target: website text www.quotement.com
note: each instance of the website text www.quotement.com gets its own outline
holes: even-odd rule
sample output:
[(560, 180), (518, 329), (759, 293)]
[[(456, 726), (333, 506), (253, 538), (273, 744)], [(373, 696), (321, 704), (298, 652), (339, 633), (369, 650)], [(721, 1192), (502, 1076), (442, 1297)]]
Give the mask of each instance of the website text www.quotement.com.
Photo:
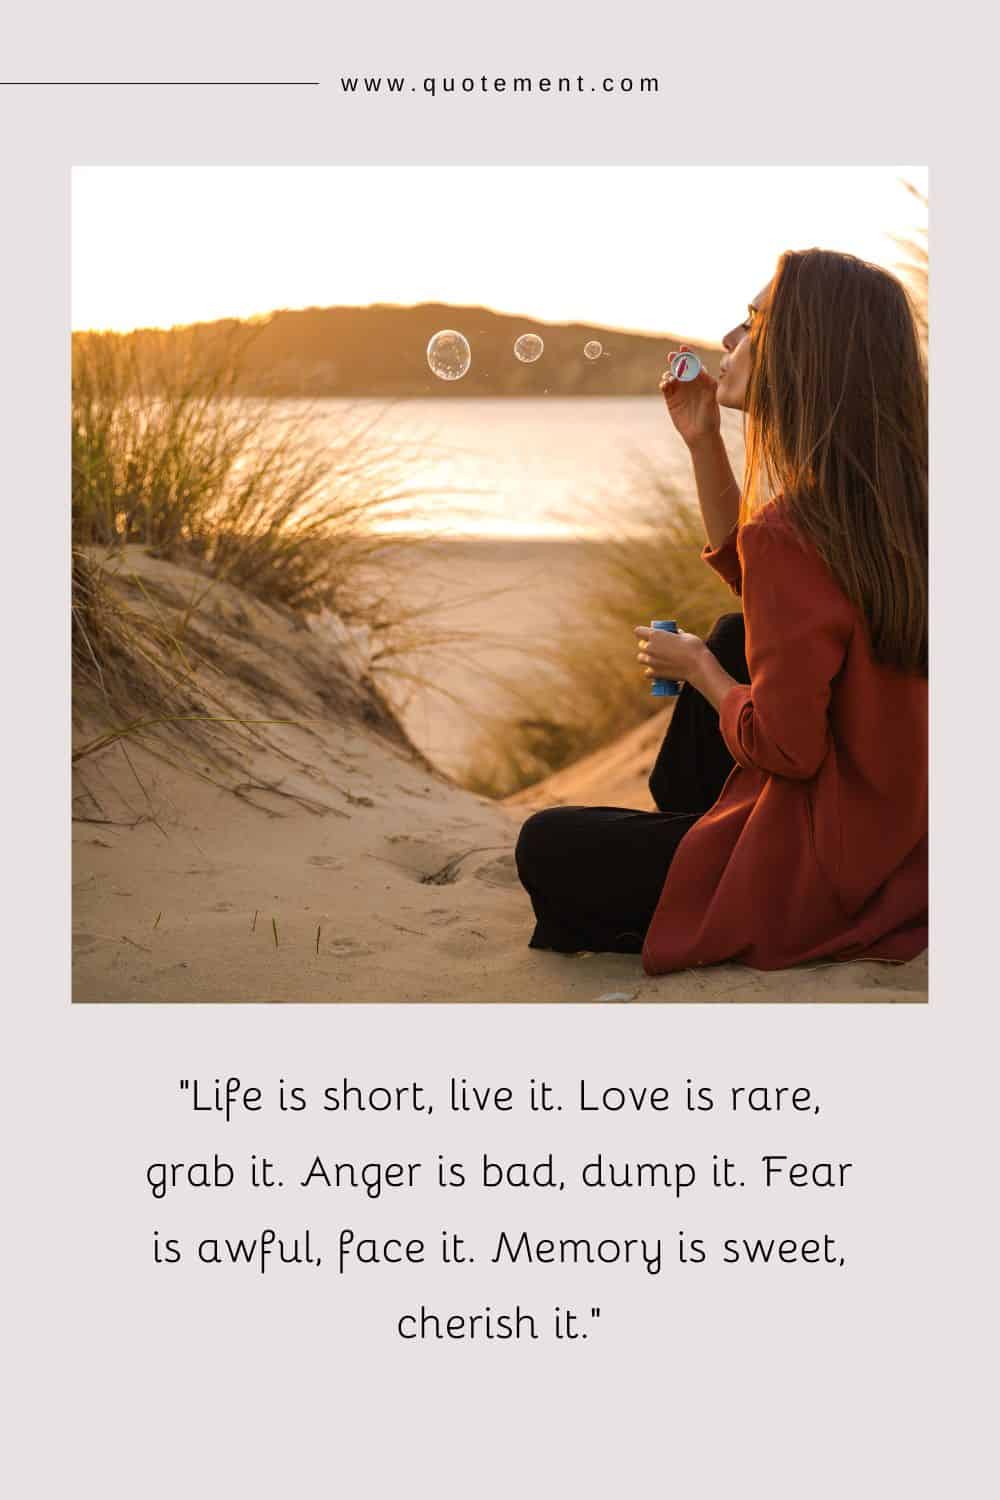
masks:
[(421, 92), (432, 97), (463, 94), (512, 94), (516, 95), (605, 93), (610, 94), (659, 94), (661, 82), (657, 76), (609, 76), (590, 82), (582, 75), (568, 76), (530, 76), (498, 77), (485, 74), (460, 76), (452, 75), (426, 75), (418, 81), (409, 81), (406, 76), (390, 75), (340, 76), (341, 91), (346, 93), (397, 94)]

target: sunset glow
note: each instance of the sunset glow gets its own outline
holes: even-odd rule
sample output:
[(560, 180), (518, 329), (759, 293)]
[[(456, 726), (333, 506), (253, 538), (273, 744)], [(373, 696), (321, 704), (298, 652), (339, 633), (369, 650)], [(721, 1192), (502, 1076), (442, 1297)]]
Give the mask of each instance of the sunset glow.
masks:
[(574, 321), (717, 340), (769, 276), (780, 250), (820, 244), (892, 266), (900, 255), (891, 235), (907, 238), (927, 222), (922, 206), (902, 185), (907, 180), (926, 193), (926, 168), (904, 167), (86, 167), (73, 170), (73, 327), (124, 329), (259, 315), (280, 308), (436, 301), (477, 304), (550, 321)]

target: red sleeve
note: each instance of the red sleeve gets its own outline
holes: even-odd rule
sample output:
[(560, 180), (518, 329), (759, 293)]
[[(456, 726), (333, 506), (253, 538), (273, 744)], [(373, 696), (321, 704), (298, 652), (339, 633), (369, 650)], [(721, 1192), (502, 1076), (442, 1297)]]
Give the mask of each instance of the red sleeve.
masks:
[(743, 606), (750, 685), (734, 684), (720, 704), (720, 730), (737, 764), (793, 779), (809, 779), (817, 773), (831, 744), (828, 716), (831, 683), (842, 665), (853, 625), (852, 609), (815, 550), (800, 543), (787, 527), (761, 521), (743, 526), (739, 539), (743, 568)]
[(740, 596), (742, 589), (742, 569), (737, 547), (737, 538), (739, 530), (737, 525), (719, 547), (713, 549), (710, 545), (706, 544), (701, 555), (704, 561), (716, 571), (736, 594)]

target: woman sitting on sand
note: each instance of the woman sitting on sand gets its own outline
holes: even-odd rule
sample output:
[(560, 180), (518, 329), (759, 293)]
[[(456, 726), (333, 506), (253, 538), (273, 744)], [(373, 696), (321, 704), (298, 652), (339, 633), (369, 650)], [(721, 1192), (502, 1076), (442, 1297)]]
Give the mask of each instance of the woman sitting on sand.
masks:
[[(911, 959), (927, 944), (927, 378), (913, 315), (902, 285), (886, 271), (846, 255), (814, 249), (782, 255), (771, 283), (750, 305), (748, 319), (726, 335), (718, 383), (703, 371), (691, 383), (664, 376), (661, 387), (671, 419), (690, 451), (707, 540), (704, 558), (742, 598), (743, 613), (723, 616), (706, 639), (637, 627), (644, 674), (684, 681), (649, 784), (658, 812), (563, 806), (533, 815), (521, 830), (515, 858), (538, 919), (530, 945), (560, 951), (640, 952), (650, 974), (730, 960), (769, 970), (815, 959)], [(719, 405), (745, 411), (746, 471), (741, 494), (721, 439)]]

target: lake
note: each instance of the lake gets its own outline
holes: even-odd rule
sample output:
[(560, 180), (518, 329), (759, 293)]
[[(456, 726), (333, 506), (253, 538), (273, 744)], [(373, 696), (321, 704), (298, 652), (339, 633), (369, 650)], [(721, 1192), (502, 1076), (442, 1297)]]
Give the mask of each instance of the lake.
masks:
[[(471, 399), (459, 397), (395, 402), (328, 400), (274, 403), (274, 412), (292, 421), (308, 413), (308, 433), (318, 445), (331, 444), (344, 429), (371, 425), (372, 439), (395, 449), (405, 467), (407, 490), (417, 491), (417, 498), (403, 503), (381, 523), (399, 530), (451, 535), (526, 538), (612, 535), (639, 521), (632, 486), (637, 467), (648, 464), (692, 494), (689, 454), (673, 428), (659, 394), (648, 398)], [(742, 464), (741, 414), (723, 411), (723, 433), (735, 464)]]

